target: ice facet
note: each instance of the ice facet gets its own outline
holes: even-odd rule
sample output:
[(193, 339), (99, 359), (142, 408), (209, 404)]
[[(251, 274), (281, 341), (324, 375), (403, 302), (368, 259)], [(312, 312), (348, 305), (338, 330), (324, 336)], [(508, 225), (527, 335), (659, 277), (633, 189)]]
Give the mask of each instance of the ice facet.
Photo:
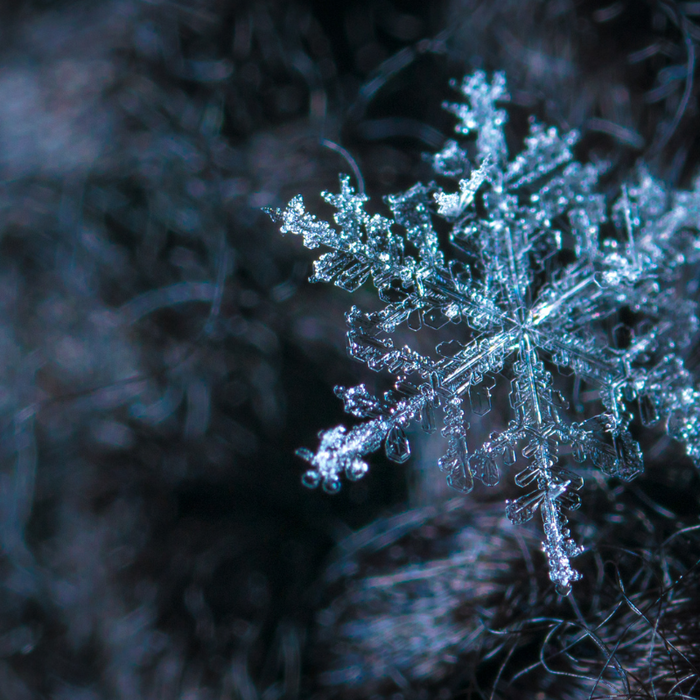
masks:
[(410, 456), (410, 446), (404, 430), (398, 426), (393, 426), (388, 432), (385, 443), (385, 449), (387, 458), (396, 463), (404, 463)]
[(499, 471), (495, 460), (492, 454), (483, 450), (479, 450), (470, 457), (469, 464), (474, 476), (488, 486), (495, 486), (499, 481)]

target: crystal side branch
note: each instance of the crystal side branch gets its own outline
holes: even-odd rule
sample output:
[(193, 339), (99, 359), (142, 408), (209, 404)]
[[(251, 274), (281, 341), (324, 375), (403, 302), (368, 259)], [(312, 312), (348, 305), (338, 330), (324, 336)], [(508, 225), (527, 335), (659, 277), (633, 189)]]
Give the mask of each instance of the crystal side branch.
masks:
[[(419, 185), (385, 199), (393, 219), (364, 212), (367, 196), (356, 194), (345, 176), (339, 194), (322, 194), (335, 209), (336, 228), (306, 212), (300, 195), (284, 209), (270, 212), (284, 233), (300, 234), (306, 247), (327, 249), (314, 264), (313, 282), (330, 282), (352, 293), (371, 278), (384, 307), (368, 314), (353, 306), (347, 316), (349, 355), (374, 370), (395, 375), (395, 388), (378, 398), (361, 386), (335, 389), (347, 412), (365, 421), (348, 430), (342, 425), (321, 433), (318, 451), (298, 450), (311, 466), (302, 479), (307, 486), (338, 491), (341, 474), (354, 481), (369, 469), (363, 457), (384, 445), (388, 458), (401, 464), (410, 456), (405, 427), (416, 420), (428, 434), (436, 430), (440, 411), (447, 450), (438, 463), (452, 487), (469, 493), (476, 478), (489, 486), (499, 481), (499, 464), (515, 466), (519, 447), (525, 464), (514, 481), (528, 492), (505, 506), (513, 523), (527, 522), (540, 510), (550, 577), (563, 595), (580, 576), (569, 561), (582, 550), (571, 538), (564, 510), (577, 508), (583, 480), (570, 464), (581, 461), (611, 477), (632, 480), (643, 468), (641, 449), (628, 430), (637, 412), (644, 426), (660, 423), (700, 463), (700, 394), (681, 359), (698, 327), (697, 309), (682, 293), (690, 267), (700, 261), (700, 185), (691, 191), (671, 192), (642, 169), (611, 206), (595, 189), (603, 166), (576, 163), (572, 150), (578, 133), (563, 134), (532, 121), (523, 152), (510, 160), (504, 130), (508, 114), (497, 105), (508, 100), (504, 76), (497, 73), (491, 82), (479, 71), (460, 84), (465, 103), (446, 106), (458, 117), (457, 132), (468, 138), (449, 142), (431, 161), (442, 184)], [(465, 408), (482, 415), (489, 410), (491, 389), (503, 372), (510, 376), (512, 417), (507, 427), (469, 454)], [(553, 386), (554, 367), (597, 391), (599, 414), (576, 422), (567, 415), (567, 401)], [(437, 358), (394, 346), (390, 334), (404, 322), (412, 330), (449, 327), (451, 339), (436, 347)], [(439, 246), (435, 225), (440, 218), (449, 229), (450, 261)], [(614, 323), (626, 317), (615, 343)], [(567, 460), (557, 456), (564, 446)]]

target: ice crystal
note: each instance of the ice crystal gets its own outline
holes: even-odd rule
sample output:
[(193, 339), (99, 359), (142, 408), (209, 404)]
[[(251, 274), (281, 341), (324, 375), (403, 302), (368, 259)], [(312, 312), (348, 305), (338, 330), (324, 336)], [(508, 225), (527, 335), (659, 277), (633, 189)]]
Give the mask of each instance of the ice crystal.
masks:
[[(508, 114), (497, 104), (509, 100), (503, 75), (497, 73), (490, 84), (483, 72), (476, 72), (460, 85), (466, 103), (447, 106), (459, 119), (456, 131), (466, 137), (461, 143), (451, 141), (431, 159), (435, 173), (450, 186), (418, 184), (385, 200), (394, 218), (364, 212), (367, 197), (354, 191), (347, 177), (341, 178), (341, 193), (322, 195), (336, 210), (337, 229), (307, 213), (300, 195), (273, 215), (284, 233), (299, 234), (308, 248), (328, 248), (314, 264), (313, 282), (330, 282), (352, 293), (371, 278), (384, 307), (368, 314), (354, 306), (347, 315), (349, 355), (372, 368), (395, 376), (395, 389), (377, 398), (363, 386), (335, 389), (347, 412), (365, 421), (349, 429), (339, 426), (321, 433), (318, 451), (298, 451), (311, 464), (303, 483), (333, 492), (339, 490), (341, 473), (353, 481), (367, 472), (366, 455), (384, 447), (389, 460), (407, 461), (411, 449), (404, 429), (414, 420), (428, 433), (436, 430), (441, 409), (446, 450), (438, 465), (452, 487), (468, 493), (477, 479), (489, 486), (499, 482), (499, 462), (509, 467), (518, 461), (517, 447), (526, 461), (514, 481), (528, 492), (505, 506), (513, 523), (524, 523), (540, 512), (551, 579), (563, 595), (580, 576), (569, 561), (582, 551), (570, 535), (564, 510), (577, 508), (583, 479), (570, 462), (584, 462), (611, 477), (632, 480), (643, 468), (641, 449), (628, 429), (637, 412), (644, 426), (664, 422), (669, 435), (683, 443), (690, 457), (700, 462), (700, 394), (683, 362), (684, 352), (697, 328), (696, 307), (683, 296), (684, 268), (700, 260), (700, 184), (690, 191), (670, 191), (641, 167), (611, 206), (595, 189), (604, 166), (575, 162), (573, 151), (578, 133), (561, 134), (532, 120), (523, 152), (510, 159), (504, 129)], [(465, 411), (487, 414), (496, 376), (511, 376), (512, 420), (470, 454)], [(405, 322), (410, 330), (450, 328), (449, 339), (437, 346), (437, 358), (394, 346), (390, 334)], [(586, 393), (597, 398), (596, 415), (567, 414), (568, 403), (552, 382), (555, 369), (591, 389)], [(450, 259), (440, 247), (437, 227), (449, 230)]]

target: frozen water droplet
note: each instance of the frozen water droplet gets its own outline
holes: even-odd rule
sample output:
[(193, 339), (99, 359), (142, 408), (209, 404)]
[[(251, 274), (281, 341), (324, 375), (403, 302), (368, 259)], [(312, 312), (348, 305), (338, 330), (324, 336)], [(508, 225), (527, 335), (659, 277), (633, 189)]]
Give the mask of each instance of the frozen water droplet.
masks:
[(430, 434), (436, 431), (436, 425), (435, 410), (432, 401), (427, 400), (423, 405), (421, 409), (421, 427), (425, 432)]
[(468, 453), (466, 439), (462, 436), (450, 438), (447, 454), (438, 461), (440, 470), (447, 473), (447, 482), (449, 486), (458, 490), (466, 493), (472, 490), (473, 486), (473, 475), (468, 464)]
[(308, 470), (303, 474), (302, 479), (302, 484), (308, 488), (312, 489), (317, 488), (319, 484), (321, 479), (321, 475), (317, 471), (313, 470)]
[(447, 482), (450, 487), (467, 494), (473, 489), (473, 477), (467, 467), (459, 465), (447, 476)]
[(559, 497), (559, 502), (562, 508), (569, 510), (574, 510), (578, 509), (581, 505), (581, 499), (578, 493), (568, 490)]
[(469, 458), (469, 465), (475, 476), (487, 486), (495, 486), (499, 481), (499, 473), (497, 465), (492, 455), (480, 449)]
[(570, 583), (555, 583), (555, 589), (558, 595), (563, 596), (567, 596), (571, 593), (572, 587)]
[(488, 388), (482, 385), (478, 386), (472, 386), (469, 391), (472, 410), (476, 415), (482, 416), (487, 414), (491, 409), (491, 401), (490, 392)]
[(362, 477), (367, 473), (368, 469), (368, 465), (363, 461), (359, 459), (355, 459), (346, 469), (346, 474), (347, 478), (351, 481), (356, 481)]
[(340, 480), (338, 479), (327, 479), (323, 481), (322, 488), (326, 493), (331, 494), (335, 494), (339, 492), (341, 487)]
[(534, 454), (537, 449), (538, 445), (537, 441), (533, 440), (521, 450), (522, 457), (529, 458)]
[(385, 446), (385, 450), (387, 458), (396, 463), (403, 463), (408, 460), (410, 453), (410, 444), (403, 429), (398, 426), (393, 426), (389, 431), (386, 438)]
[(517, 455), (516, 451), (513, 446), (508, 445), (505, 449), (503, 459), (505, 466), (511, 466), (516, 463), (517, 459)]

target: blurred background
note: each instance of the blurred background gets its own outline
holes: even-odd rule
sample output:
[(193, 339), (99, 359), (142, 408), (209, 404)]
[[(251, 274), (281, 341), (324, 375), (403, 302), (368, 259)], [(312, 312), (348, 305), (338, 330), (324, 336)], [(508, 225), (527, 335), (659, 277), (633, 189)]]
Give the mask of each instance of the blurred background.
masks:
[[(611, 193), (640, 158), (671, 187), (688, 187), (700, 164), (696, 80), (700, 3), (647, 0), (343, 0), (105, 0), (101, 3), (27, 0), (0, 4), (0, 698), (11, 700), (276, 700), (280, 698), (473, 698), (696, 697), (699, 663), (697, 586), (699, 490), (696, 470), (672, 444), (647, 435), (647, 474), (630, 486), (592, 482), (572, 525), (589, 549), (576, 563), (586, 578), (567, 601), (556, 597), (544, 573), (536, 530), (511, 528), (503, 519), (503, 490), (454, 499), (436, 469), (436, 444), (418, 437), (411, 462), (398, 467), (375, 455), (369, 476), (332, 497), (302, 488), (296, 447), (315, 445), (317, 431), (346, 420), (332, 387), (376, 380), (346, 358), (344, 314), (352, 302), (369, 309), (373, 297), (307, 284), (312, 254), (280, 233), (260, 208), (281, 206), (298, 193), (321, 215), (320, 191), (338, 187), (338, 173), (361, 172), (375, 211), (382, 211), (381, 196), (432, 178), (425, 154), (440, 148), (452, 133), (453, 119), (440, 105), (457, 97), (448, 83), (477, 68), (506, 71), (512, 96), (508, 137), (516, 153), (530, 115), (582, 134), (579, 157), (611, 162), (605, 185)], [(507, 402), (498, 403), (473, 429), (488, 434), (507, 414)]]

